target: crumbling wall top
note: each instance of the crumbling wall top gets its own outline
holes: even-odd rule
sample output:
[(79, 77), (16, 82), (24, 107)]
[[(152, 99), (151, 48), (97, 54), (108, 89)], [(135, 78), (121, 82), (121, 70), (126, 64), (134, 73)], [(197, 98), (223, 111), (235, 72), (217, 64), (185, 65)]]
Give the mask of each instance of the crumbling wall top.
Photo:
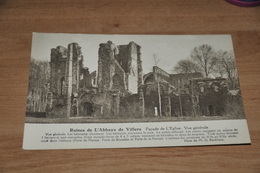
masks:
[(116, 45), (111, 41), (106, 42), (108, 43), (102, 43), (98, 46), (103, 47), (109, 48), (113, 51), (114, 55), (115, 55), (119, 54), (119, 50), (117, 45)]
[(57, 48), (52, 48), (51, 51), (51, 61), (58, 61), (56, 60), (66, 59), (67, 57), (67, 50), (66, 48), (62, 46), (58, 46)]

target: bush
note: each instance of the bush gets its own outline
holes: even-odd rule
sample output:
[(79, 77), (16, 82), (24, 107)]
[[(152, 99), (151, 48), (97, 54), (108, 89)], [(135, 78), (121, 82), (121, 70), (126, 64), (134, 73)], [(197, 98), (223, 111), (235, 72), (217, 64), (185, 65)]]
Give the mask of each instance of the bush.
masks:
[(52, 118), (66, 118), (67, 116), (66, 117), (67, 113), (66, 110), (68, 110), (64, 107), (66, 106), (57, 106), (54, 108), (53, 109), (50, 114), (47, 115), (47, 117)]
[(232, 100), (234, 101), (228, 101), (225, 106), (225, 109), (223, 115), (229, 117), (234, 117), (236, 119), (245, 118), (245, 114), (244, 110), (243, 103), (237, 100)]
[(120, 106), (120, 111), (119, 116), (122, 117), (129, 118), (133, 118), (142, 117), (142, 111), (140, 107), (141, 105), (139, 103), (133, 102), (131, 103), (127, 103), (123, 106)]

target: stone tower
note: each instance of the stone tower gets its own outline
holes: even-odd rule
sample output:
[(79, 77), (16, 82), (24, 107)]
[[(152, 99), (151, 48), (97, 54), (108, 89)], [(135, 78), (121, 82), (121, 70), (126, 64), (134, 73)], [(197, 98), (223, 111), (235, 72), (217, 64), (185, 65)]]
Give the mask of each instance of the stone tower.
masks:
[(121, 45), (117, 46), (110, 41), (100, 44), (99, 52), (98, 69), (98, 86), (99, 92), (103, 92), (104, 90), (109, 91), (116, 89), (122, 92), (127, 92), (133, 94), (138, 94), (138, 87), (143, 84), (142, 69), (141, 53), (140, 52), (141, 47), (135, 43), (131, 42), (127, 45)]
[(55, 112), (55, 114), (61, 114), (61, 116), (65, 114), (67, 117), (74, 116), (78, 116), (78, 105), (77, 100), (79, 92), (80, 74), (81, 76), (83, 57), (81, 51), (81, 47), (76, 43), (69, 44), (67, 49), (61, 46), (56, 47), (58, 48), (51, 49), (51, 56), (50, 67), (51, 71), (50, 76), (50, 91), (47, 96), (47, 105), (46, 112)]

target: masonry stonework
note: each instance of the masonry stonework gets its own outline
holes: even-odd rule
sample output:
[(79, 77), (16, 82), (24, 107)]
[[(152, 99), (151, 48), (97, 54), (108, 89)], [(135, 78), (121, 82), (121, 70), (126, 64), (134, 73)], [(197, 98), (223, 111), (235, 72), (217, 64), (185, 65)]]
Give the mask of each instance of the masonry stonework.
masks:
[(50, 79), (49, 92), (47, 93), (46, 112), (48, 117), (76, 117), (80, 116), (87, 117), (99, 117), (103, 118), (123, 116), (133, 117), (154, 116), (209, 116), (222, 115), (225, 108), (225, 101), (228, 95), (228, 91), (225, 78), (214, 79), (204, 78), (201, 73), (179, 74), (169, 74), (162, 69), (156, 66), (153, 67), (153, 71), (143, 76), (142, 62), (141, 57), (141, 47), (132, 41), (126, 45), (115, 45), (112, 41), (99, 44), (98, 57), (98, 64), (97, 71), (90, 72), (88, 68), (83, 66), (83, 57), (81, 51), (81, 47), (76, 43), (69, 44), (67, 48), (60, 46), (51, 50), (50, 73)]
[(117, 46), (110, 41), (100, 44), (99, 52), (98, 69), (98, 84), (99, 92), (101, 92), (105, 89), (110, 91), (116, 89), (122, 92), (127, 92), (133, 94), (138, 94), (138, 87), (143, 83), (142, 70), (142, 66), (141, 55), (140, 51), (141, 47), (133, 42), (131, 42), (127, 45), (121, 45)]
[(138, 87), (143, 84), (141, 53), (140, 52), (141, 47), (133, 42), (131, 42), (127, 45), (116, 45), (110, 41), (100, 44), (98, 55), (98, 70), (90, 73), (88, 68), (83, 66), (83, 57), (81, 51), (81, 47), (76, 43), (69, 44), (67, 48), (60, 46), (51, 50), (50, 73), (50, 82), (49, 91), (47, 95), (46, 112), (48, 117), (66, 117), (89, 116), (118, 116), (120, 108), (120, 103), (123, 97), (126, 97), (132, 95), (138, 95), (139, 92)]

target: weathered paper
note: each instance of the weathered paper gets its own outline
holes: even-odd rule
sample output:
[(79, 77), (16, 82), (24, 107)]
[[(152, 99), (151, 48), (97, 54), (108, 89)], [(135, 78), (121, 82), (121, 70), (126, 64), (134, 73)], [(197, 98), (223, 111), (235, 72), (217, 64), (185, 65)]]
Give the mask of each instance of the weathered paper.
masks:
[(244, 144), (251, 143), (244, 111), (232, 43), (231, 35), (101, 35), (33, 33), (31, 64), (29, 79), (23, 149), (66, 149), (89, 148), (118, 148), (141, 147), (188, 146), (209, 145)]

